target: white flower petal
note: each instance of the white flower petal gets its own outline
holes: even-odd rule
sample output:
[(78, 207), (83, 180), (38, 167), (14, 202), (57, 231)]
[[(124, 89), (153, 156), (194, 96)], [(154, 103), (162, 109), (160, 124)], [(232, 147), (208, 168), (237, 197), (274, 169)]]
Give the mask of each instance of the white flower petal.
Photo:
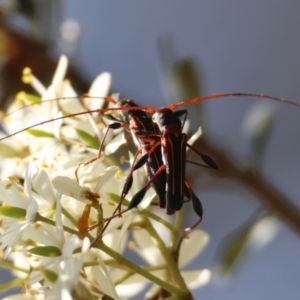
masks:
[(269, 243), (275, 238), (279, 231), (281, 227), (280, 224), (276, 218), (272, 216), (268, 215), (267, 215), (256, 223), (251, 232), (249, 240), (249, 244), (255, 248), (259, 249), (265, 246)]
[(106, 294), (110, 296), (114, 299), (120, 299), (118, 295), (115, 287), (110, 277), (110, 275), (106, 266), (104, 262), (101, 257), (100, 255), (98, 258), (98, 261), (100, 267), (101, 267), (103, 274), (106, 278), (106, 282), (108, 282), (104, 285), (107, 286), (107, 290)]
[(146, 261), (151, 265), (163, 264), (164, 260), (161, 254), (156, 245), (154, 245), (153, 241), (150, 236), (146, 231), (147, 230), (141, 229), (143, 230), (137, 230), (133, 232), (133, 236), (138, 246), (138, 248), (137, 248), (132, 249), (137, 253)]
[[(58, 85), (49, 87), (47, 96), (49, 99), (53, 99), (50, 97), (56, 97), (59, 95), (58, 99), (59, 98), (65, 98), (59, 101), (60, 105), (62, 111), (66, 112), (68, 114), (79, 112), (82, 108), (82, 105), (75, 91), (68, 81), (64, 81)], [(74, 123), (74, 120), (69, 119), (65, 119), (65, 123), (70, 124)], [(50, 88), (54, 88), (53, 89), (50, 93)]]
[(196, 270), (182, 271), (181, 273), (185, 281), (190, 289), (196, 289), (205, 285), (208, 284), (211, 278), (211, 271), (207, 269), (202, 269), (204, 270)]
[(120, 285), (119, 284), (116, 288), (118, 294), (123, 298), (130, 298), (135, 296), (139, 294), (146, 286), (149, 282), (148, 280), (143, 280), (145, 279), (141, 276), (137, 274), (134, 275), (130, 277), (130, 280), (131, 278), (130, 283), (126, 280), (125, 282)]
[(128, 229), (131, 224), (132, 223), (134, 219), (138, 214), (139, 213), (137, 209), (132, 209), (130, 212), (129, 216), (125, 219), (125, 221), (122, 226), (119, 236), (119, 237), (117, 240), (117, 246), (116, 251), (120, 252), (122, 243), (123, 240), (124, 242), (124, 238), (128, 236), (126, 234), (128, 231)]
[[(127, 279), (121, 284), (116, 287), (118, 294), (123, 298), (131, 298), (135, 296), (141, 292), (149, 283), (149, 280), (142, 276), (138, 274), (134, 274)], [(114, 281), (116, 281), (123, 277), (126, 273), (125, 271), (121, 270), (114, 270), (116, 271), (112, 272), (112, 277)], [(165, 270), (160, 270), (156, 271), (152, 271), (151, 274), (161, 279), (165, 278)], [(146, 300), (150, 297), (145, 297)], [(152, 289), (150, 289), (150, 294), (152, 291)], [(148, 296), (148, 291), (147, 294)]]
[(9, 185), (11, 185), (11, 183), (7, 181), (3, 181), (0, 185), (0, 200), (12, 206), (21, 208), (26, 209), (30, 201), (26, 198), (21, 196), (21, 195), (18, 191), (14, 186), (12, 186), (9, 188), (6, 187)]
[(30, 76), (30, 83), (31, 85), (36, 91), (39, 95), (43, 95), (46, 91), (46, 89), (44, 85), (31, 73), (29, 76)]
[(191, 231), (188, 238), (183, 241), (180, 251), (181, 255), (179, 257), (179, 266), (181, 267), (190, 262), (197, 256), (198, 256), (207, 244), (208, 244), (209, 240), (209, 236), (205, 231), (198, 229), (194, 229), (196, 230)]
[(66, 241), (63, 246), (62, 252), (64, 257), (68, 258), (72, 257), (74, 250), (80, 246), (81, 244), (80, 240), (79, 240), (78, 236), (74, 235), (72, 235), (71, 238)]
[[(200, 137), (202, 134), (202, 130), (200, 126), (197, 131), (189, 138), (188, 143), (191, 145), (197, 141)], [(189, 147), (188, 150), (190, 149)]]
[(106, 96), (108, 93), (110, 88), (111, 82), (111, 77), (112, 79), (111, 73), (107, 72), (103, 72), (96, 77), (92, 83), (90, 88), (89, 91), (89, 95), (92, 96), (101, 96), (99, 97)]
[[(136, 215), (135, 213), (132, 213), (132, 211), (128, 211), (124, 213), (123, 213), (121, 217), (116, 217), (111, 220), (109, 224), (104, 233), (104, 238), (105, 238), (107, 234), (111, 233), (113, 231), (117, 228), (123, 225), (127, 220), (129, 218), (128, 222), (132, 223), (131, 222)], [(119, 235), (115, 232), (113, 232), (113, 235), (117, 237), (118, 240)], [(116, 241), (115, 245), (116, 249), (119, 244), (118, 242), (117, 242)]]
[(191, 127), (191, 121), (188, 119), (187, 119), (184, 124), (182, 131), (182, 132), (187, 134), (189, 131)]
[(81, 187), (76, 181), (64, 176), (56, 176), (52, 181), (53, 187), (61, 194), (73, 197), (81, 190)]
[(38, 211), (38, 206), (36, 201), (34, 200), (32, 200), (29, 204), (26, 211), (26, 220), (29, 222), (34, 222), (36, 217), (36, 215)]
[(252, 138), (257, 135), (261, 134), (261, 133), (265, 128), (269, 126), (272, 121), (274, 113), (274, 105), (273, 107), (270, 103), (260, 102), (255, 103), (248, 112), (244, 120), (243, 121), (242, 127), (242, 131), (247, 137)]
[(61, 291), (61, 298), (59, 299), (64, 300), (73, 300), (73, 296), (72, 298), (70, 291), (65, 288), (64, 287)]
[[(114, 231), (110, 233), (106, 232), (108, 231), (106, 229), (103, 237), (103, 241), (104, 243), (115, 251), (119, 252), (120, 253), (124, 252), (125, 248), (126, 248), (128, 236), (128, 232), (123, 233), (120, 231)], [(101, 253), (103, 260), (108, 259), (110, 259), (110, 256), (109, 256), (103, 252)]]
[(50, 203), (54, 203), (56, 199), (53, 188), (52, 189), (52, 184), (48, 175), (45, 170), (40, 170), (33, 176), (32, 183), (33, 187), (42, 198), (46, 200)]
[(140, 210), (146, 209), (151, 203), (152, 201), (156, 196), (156, 191), (155, 193), (154, 189), (150, 188), (146, 193), (143, 200), (142, 201), (139, 206)]
[(106, 168), (104, 172), (99, 175), (99, 179), (96, 185), (95, 191), (96, 190), (98, 193), (106, 183), (114, 177), (116, 173), (119, 169), (118, 167), (112, 166), (107, 168)]
[(62, 214), (61, 197), (61, 194), (58, 198), (58, 199), (56, 202), (55, 220), (56, 222), (56, 236), (58, 241), (60, 245), (64, 243), (65, 241), (64, 231), (63, 227)]
[(27, 197), (30, 198), (32, 197), (31, 186), (31, 182), (32, 170), (34, 165), (32, 161), (30, 161), (27, 166), (25, 173), (24, 184), (24, 191)]
[(127, 143), (127, 141), (124, 133), (121, 133), (119, 134), (105, 146), (105, 155), (109, 155), (115, 153), (118, 148), (123, 145)]
[(83, 240), (81, 253), (83, 254), (81, 255), (85, 255), (89, 249), (91, 244), (89, 239), (88, 239), (86, 236)]
[(86, 99), (85, 101), (90, 102), (87, 106), (91, 109), (97, 109), (103, 107), (103, 105), (106, 101), (98, 97), (103, 97), (107, 96), (111, 85), (111, 74), (107, 72), (103, 72), (95, 78), (89, 90), (88, 95), (91, 97), (96, 97), (93, 99)]
[(59, 60), (58, 65), (55, 72), (52, 82), (53, 85), (56, 85), (60, 83), (64, 80), (66, 73), (68, 65), (68, 60), (66, 56), (64, 55), (62, 55)]
[(1, 235), (0, 241), (1, 241), (0, 249), (5, 249), (3, 248), (7, 247), (4, 254), (4, 258), (6, 259), (8, 255), (11, 250), (11, 247), (15, 246), (16, 243), (22, 235), (23, 233), (29, 225), (29, 223), (17, 223), (13, 225), (5, 232), (5, 233)]
[(97, 260), (99, 264), (99, 267), (96, 267), (92, 268), (92, 273), (100, 288), (103, 292), (114, 299), (120, 299), (118, 295), (114, 285), (111, 279), (107, 268), (105, 264), (100, 255), (99, 255)]
[(61, 245), (58, 240), (56, 235), (55, 228), (49, 225), (44, 225), (42, 226), (29, 226), (23, 234), (22, 239), (25, 240), (31, 239), (42, 245), (49, 245), (53, 246), (60, 247)]

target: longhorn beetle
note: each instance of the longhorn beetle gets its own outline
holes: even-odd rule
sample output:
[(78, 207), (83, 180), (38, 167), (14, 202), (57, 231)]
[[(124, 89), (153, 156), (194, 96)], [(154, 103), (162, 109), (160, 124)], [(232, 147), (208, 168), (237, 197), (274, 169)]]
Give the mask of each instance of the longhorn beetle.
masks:
[[(67, 118), (94, 112), (103, 113), (110, 111), (142, 111), (154, 114), (156, 120), (162, 132), (162, 139), (154, 145), (139, 161), (134, 167), (135, 170), (144, 163), (145, 157), (151, 155), (155, 148), (161, 144), (164, 163), (157, 171), (146, 186), (138, 193), (133, 198), (129, 207), (129, 209), (138, 205), (146, 191), (158, 173), (159, 173), (166, 169), (168, 187), (173, 184), (173, 188), (180, 192), (179, 197), (175, 195), (175, 190), (169, 189), (166, 202), (166, 206), (169, 206), (169, 212), (181, 209), (183, 203), (181, 199), (183, 194), (188, 195), (188, 198), (192, 199), (193, 205), (196, 203), (195, 196), (184, 177), (184, 165), (185, 151), (182, 150), (187, 146), (186, 142), (186, 138), (181, 132), (181, 123), (179, 124), (175, 113), (171, 112), (175, 109), (185, 105), (216, 98), (222, 98), (234, 96), (242, 96), (264, 98), (286, 103), (297, 106), (300, 106), (300, 104), (284, 99), (263, 94), (247, 93), (218, 93), (195, 98), (165, 107), (161, 108), (157, 110), (150, 106), (134, 107), (117, 107), (105, 109), (99, 109), (86, 112), (81, 112), (67, 115), (49, 120), (47, 120), (18, 131), (3, 138), (0, 141), (36, 126)], [(170, 153), (181, 153), (179, 170), (173, 162), (169, 163)], [(176, 196), (175, 200), (171, 205), (168, 201), (172, 195)], [(174, 183), (175, 181), (180, 183), (178, 190)], [(196, 208), (200, 214), (202, 214), (200, 206)], [(110, 97), (102, 97), (108, 100)]]
[[(213, 160), (195, 149), (187, 143), (187, 135), (181, 132), (183, 126), (178, 116), (185, 114), (184, 120), (186, 119), (187, 111), (183, 110), (175, 112), (167, 108), (163, 108), (158, 110), (152, 117), (153, 121), (158, 124), (161, 131), (160, 135), (160, 141), (154, 143), (151, 149), (143, 155), (141, 159), (136, 164), (132, 170), (135, 170), (143, 165), (148, 157), (151, 157), (152, 154), (160, 145), (162, 158), (163, 162), (149, 181), (140, 191), (133, 196), (127, 209), (122, 212), (122, 213), (135, 207), (141, 202), (150, 185), (162, 172), (166, 173), (165, 200), (166, 213), (170, 215), (182, 208), (185, 196), (192, 201), (193, 209), (199, 217), (199, 220), (194, 224), (184, 230), (184, 236), (201, 222), (203, 214), (203, 211), (201, 202), (192, 190), (192, 189), (185, 177), (186, 147), (189, 147), (202, 157), (203, 161), (206, 162), (209, 167), (217, 170), (218, 168)], [(94, 240), (92, 245), (95, 245), (100, 237), (99, 236)], [(105, 230), (111, 218), (110, 218), (103, 230)], [(116, 215), (111, 216), (115, 217)]]
[[(173, 159), (179, 160), (184, 169), (172, 171), (180, 173), (172, 176), (174, 180), (168, 180), (170, 177), (163, 166), (169, 166), (168, 161), (163, 161), (162, 151), (160, 146), (161, 144), (162, 134), (159, 130), (158, 125), (152, 121), (144, 111), (130, 110), (121, 112), (125, 120), (125, 127), (118, 119), (116, 123), (109, 124), (102, 141), (97, 158), (101, 157), (102, 148), (104, 140), (109, 129), (116, 129), (122, 126), (131, 131), (135, 143), (139, 150), (136, 155), (140, 152), (144, 154), (138, 162), (133, 164), (121, 194), (119, 205), (115, 210), (114, 215), (120, 207), (132, 184), (132, 172), (146, 164), (146, 169), (149, 183), (134, 196), (128, 208), (128, 210), (138, 205), (144, 196), (151, 183), (159, 198), (159, 206), (166, 209), (166, 214), (172, 214), (181, 208), (184, 200), (184, 195), (193, 202), (193, 205), (198, 216), (202, 219), (202, 209), (200, 201), (191, 190), (187, 182), (184, 187), (182, 196), (175, 195), (174, 190), (177, 190), (177, 186), (182, 185), (181, 181), (177, 182), (179, 177), (185, 174), (185, 156), (186, 148), (179, 148), (178, 153), (174, 153)], [(202, 159), (208, 166), (193, 162), (195, 164), (205, 167), (216, 169), (218, 168), (211, 158), (195, 150), (199, 154)], [(123, 99), (116, 103), (116, 107), (138, 107), (136, 103), (130, 99)], [(183, 126), (177, 116), (186, 115), (186, 110), (174, 112), (173, 114), (179, 126), (179, 132)], [(180, 208), (173, 204), (175, 202), (181, 202)], [(109, 220), (103, 228), (103, 231), (108, 227)], [(95, 223), (90, 229), (91, 230), (97, 226)], [(96, 159), (94, 159), (84, 164), (88, 164)], [(169, 190), (173, 191), (170, 194)]]

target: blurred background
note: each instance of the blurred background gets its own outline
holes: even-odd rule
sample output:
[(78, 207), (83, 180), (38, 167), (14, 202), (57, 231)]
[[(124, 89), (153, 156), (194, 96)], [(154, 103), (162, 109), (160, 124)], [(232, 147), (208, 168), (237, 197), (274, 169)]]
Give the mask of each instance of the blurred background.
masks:
[[(92, 80), (102, 71), (112, 72), (112, 91), (121, 93), (121, 97), (133, 98), (141, 105), (164, 106), (196, 96), (222, 92), (243, 92), (264, 93), (300, 102), (300, 17), (300, 2), (295, 0), (279, 1), (264, 0), (192, 1), (167, 0), (142, 2), (136, 1), (108, 2), (92, 0), (77, 2), (70, 0), (21, 0), (17, 1), (1, 0), (0, 39), (0, 76), (2, 108), (6, 107), (17, 92), (29, 88), (21, 83), (22, 70), (27, 65), (44, 84), (49, 85), (59, 54), (67, 54), (72, 65), (67, 76), (79, 93), (86, 92)], [(211, 242), (203, 254), (189, 267), (214, 269), (212, 281), (206, 286), (194, 292), (195, 299), (300, 299), (299, 281), (300, 269), (299, 251), (300, 243), (299, 234), (286, 224), (264, 210), (259, 197), (239, 182), (228, 179), (224, 176), (212, 177), (205, 170), (190, 168), (188, 176), (204, 207), (204, 219), (200, 226), (210, 234)], [(249, 166), (270, 183), (276, 194), (282, 193), (288, 201), (300, 207), (300, 138), (298, 129), (300, 124), (300, 109), (286, 104), (252, 98), (227, 98), (208, 101), (199, 106), (191, 105), (192, 110), (198, 112), (190, 116), (192, 130), (201, 125), (206, 139), (217, 149), (223, 151), (233, 164), (243, 169)], [(227, 267), (220, 273), (215, 265), (223, 261)], [(256, 135), (258, 123), (262, 124), (260, 134)], [(192, 212), (186, 211), (190, 219), (196, 219)]]

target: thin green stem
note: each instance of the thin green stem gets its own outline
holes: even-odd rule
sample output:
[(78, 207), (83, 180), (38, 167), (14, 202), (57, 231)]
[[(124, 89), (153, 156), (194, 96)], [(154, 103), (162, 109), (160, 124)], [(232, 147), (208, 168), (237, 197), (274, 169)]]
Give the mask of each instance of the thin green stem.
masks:
[[(116, 287), (119, 284), (121, 284), (126, 280), (128, 279), (136, 273), (132, 271), (127, 272), (123, 277), (122, 277), (114, 283)], [(153, 271), (164, 270), (166, 269), (166, 266), (164, 265), (160, 265), (158, 266), (153, 266), (147, 267), (143, 267), (143, 269), (149, 272)]]
[(161, 218), (152, 212), (147, 209), (145, 210), (144, 210), (140, 213), (154, 220), (163, 225), (173, 233), (174, 229), (173, 225), (169, 223), (169, 222), (162, 218)]
[(116, 286), (123, 283), (124, 281), (128, 279), (136, 273), (134, 271), (130, 271), (128, 272), (123, 276), (114, 282), (115, 287)]
[(183, 218), (183, 210), (181, 210), (176, 212), (176, 217), (172, 234), (171, 242), (170, 247), (170, 249), (174, 251), (176, 248), (177, 243), (180, 230)]
[[(117, 268), (124, 270), (128, 270), (128, 268), (118, 264), (114, 259), (109, 259), (111, 260), (105, 260), (105, 265)], [(151, 266), (140, 266), (144, 269), (148, 271), (153, 271), (162, 270), (166, 269), (166, 265), (164, 264), (159, 264), (161, 265)], [(98, 266), (100, 264), (96, 261), (88, 261), (83, 264), (83, 268), (84, 267)]]
[(103, 212), (102, 205), (98, 203), (97, 205), (93, 205), (93, 208), (95, 208), (97, 215), (97, 221), (100, 225), (97, 228), (97, 232), (96, 236), (97, 236), (101, 234), (103, 229), (103, 224), (101, 223), (103, 219)]
[(62, 214), (68, 219), (69, 219), (70, 222), (75, 226), (77, 226), (77, 222), (73, 216), (69, 213), (69, 211), (62, 207)]
[[(36, 221), (38, 221), (51, 225), (55, 227), (56, 225), (55, 221), (52, 220), (42, 216), (39, 214), (37, 214), (36, 219)], [(79, 235), (78, 231), (73, 229), (66, 226), (63, 226), (64, 231), (69, 232), (69, 233)]]
[(24, 280), (20, 278), (15, 278), (17, 279), (14, 279), (10, 281), (4, 283), (0, 283), (0, 291), (3, 292), (3, 291), (11, 289), (15, 287), (20, 287), (22, 284)]
[(153, 238), (155, 245), (157, 246), (165, 260), (165, 262), (170, 274), (175, 282), (182, 292), (186, 295), (190, 294), (189, 290), (183, 278), (176, 262), (172, 253), (165, 245), (165, 244), (161, 238), (152, 225), (148, 218), (142, 216), (142, 220), (144, 224), (144, 228), (148, 231), (149, 235)]

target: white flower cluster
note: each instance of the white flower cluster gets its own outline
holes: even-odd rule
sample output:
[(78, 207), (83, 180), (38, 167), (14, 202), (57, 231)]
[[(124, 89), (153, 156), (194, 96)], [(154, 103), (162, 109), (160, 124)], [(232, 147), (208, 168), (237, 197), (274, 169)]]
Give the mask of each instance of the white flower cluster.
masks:
[[(161, 288), (178, 295), (188, 288), (196, 288), (208, 282), (211, 273), (207, 270), (180, 271), (181, 267), (198, 255), (208, 241), (208, 235), (200, 230), (192, 230), (189, 239), (184, 239), (179, 250), (176, 242), (180, 237), (180, 230), (147, 209), (155, 195), (152, 189), (148, 191), (139, 207), (131, 210), (112, 220), (102, 233), (105, 222), (115, 212), (128, 172), (123, 166), (124, 156), (128, 166), (132, 161), (133, 156), (126, 146), (126, 140), (122, 131), (109, 133), (106, 138), (104, 154), (92, 163), (80, 166), (80, 163), (87, 162), (97, 156), (99, 144), (106, 130), (108, 121), (92, 113), (60, 119), (64, 116), (85, 110), (94, 110), (102, 107), (105, 101), (98, 96), (105, 97), (109, 91), (111, 78), (109, 73), (100, 74), (92, 85), (88, 95), (97, 97), (80, 100), (68, 81), (64, 79), (68, 63), (67, 58), (63, 56), (60, 60), (50, 88), (45, 88), (29, 70), (25, 70), (23, 80), (31, 84), (41, 97), (20, 93), (16, 102), (10, 107), (9, 114), (2, 125), (8, 134), (54, 118), (58, 120), (37, 126), (13, 136), (1, 142), (0, 153), (2, 157), (0, 189), (0, 233), (0, 247), (3, 251), (2, 264), (11, 261), (10, 268), (18, 279), (7, 283), (7, 287), (12, 287), (17, 284), (22, 287), (22, 293), (4, 299), (7, 299), (39, 299), (101, 299), (104, 294), (114, 299), (127, 299), (140, 293), (150, 282), (154, 283), (153, 288), (148, 291), (147, 295), (154, 295)], [(146, 180), (145, 173), (142, 169), (136, 171), (131, 189), (128, 193), (121, 209), (125, 209), (129, 199), (142, 188)], [(123, 255), (126, 250), (130, 249), (144, 259), (147, 265), (142, 267), (127, 259)], [(153, 223), (160, 223), (165, 226), (157, 230)], [(19, 109), (20, 101), (27, 104), (26, 108)], [(174, 261), (174, 253), (180, 256)], [(111, 154), (120, 150), (116, 156)]]

